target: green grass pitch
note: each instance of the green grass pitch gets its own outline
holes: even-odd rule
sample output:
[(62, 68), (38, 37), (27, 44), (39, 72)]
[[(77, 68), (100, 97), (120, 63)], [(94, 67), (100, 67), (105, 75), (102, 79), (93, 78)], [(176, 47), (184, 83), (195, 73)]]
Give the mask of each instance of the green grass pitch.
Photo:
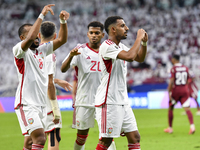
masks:
[[(186, 115), (181, 115), (181, 112), (183, 112), (183, 109), (174, 109), (174, 118), (173, 127), (174, 133), (170, 134), (164, 133), (163, 130), (167, 125), (167, 109), (147, 110), (149, 109), (139, 109), (133, 110), (136, 117), (137, 122), (140, 134), (141, 134), (141, 150), (195, 150), (200, 149), (200, 116), (196, 116), (196, 109), (193, 108), (192, 110), (194, 118), (194, 122), (196, 127), (196, 132), (192, 135), (188, 135), (189, 129), (189, 124), (188, 119)], [(0, 113), (0, 119), (1, 117), (0, 126), (0, 150), (22, 150), (23, 144), (23, 136), (21, 135), (21, 131), (18, 122), (17, 117), (15, 113)], [(73, 146), (76, 136), (76, 129), (71, 129), (72, 117), (72, 111), (62, 111), (63, 127), (61, 130), (61, 135), (60, 150), (73, 150)], [(98, 142), (98, 128), (96, 123), (95, 128), (90, 129), (89, 135), (86, 143), (85, 150), (95, 150), (96, 146)], [(116, 144), (117, 150), (127, 150), (127, 141), (125, 137), (122, 137), (114, 139)], [(47, 150), (47, 145), (46, 143), (44, 150)]]

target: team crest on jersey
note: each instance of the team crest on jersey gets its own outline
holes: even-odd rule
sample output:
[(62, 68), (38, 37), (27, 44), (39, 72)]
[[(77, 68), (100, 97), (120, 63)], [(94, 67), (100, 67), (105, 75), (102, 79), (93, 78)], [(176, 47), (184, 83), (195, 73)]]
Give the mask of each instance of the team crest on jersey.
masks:
[(110, 135), (113, 131), (113, 128), (108, 128), (108, 132)]
[(31, 119), (28, 119), (28, 123), (31, 124), (33, 124), (34, 121), (33, 118), (29, 118)]
[(80, 123), (77, 119), (76, 125), (79, 126), (80, 126)]
[(118, 46), (115, 46), (116, 49), (118, 49)]

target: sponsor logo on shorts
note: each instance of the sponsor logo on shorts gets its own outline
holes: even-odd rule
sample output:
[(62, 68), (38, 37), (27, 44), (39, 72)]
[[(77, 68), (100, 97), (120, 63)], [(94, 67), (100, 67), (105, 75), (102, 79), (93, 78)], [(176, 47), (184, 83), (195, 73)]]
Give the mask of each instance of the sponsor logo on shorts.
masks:
[(29, 118), (31, 119), (28, 119), (29, 124), (33, 124), (34, 121), (33, 118)]
[(110, 135), (113, 131), (113, 128), (108, 128), (108, 132)]
[(78, 119), (76, 125), (79, 126), (80, 126), (80, 121), (79, 123)]

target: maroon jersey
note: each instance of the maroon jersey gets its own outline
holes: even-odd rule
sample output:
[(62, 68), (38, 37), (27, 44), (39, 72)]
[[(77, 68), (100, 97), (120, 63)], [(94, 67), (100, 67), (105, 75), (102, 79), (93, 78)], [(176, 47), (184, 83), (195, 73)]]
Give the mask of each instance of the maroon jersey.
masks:
[(180, 101), (182, 105), (189, 97), (189, 93), (188, 86), (187, 82), (189, 77), (189, 72), (187, 67), (179, 63), (177, 64), (176, 64), (172, 67), (171, 72), (171, 78), (174, 78), (174, 83), (172, 89), (172, 95), (171, 95), (174, 100), (179, 101)]

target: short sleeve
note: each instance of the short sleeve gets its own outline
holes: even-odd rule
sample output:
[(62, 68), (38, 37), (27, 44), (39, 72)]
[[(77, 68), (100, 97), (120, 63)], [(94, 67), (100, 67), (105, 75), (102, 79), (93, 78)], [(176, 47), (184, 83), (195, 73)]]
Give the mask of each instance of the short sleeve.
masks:
[(23, 41), (20, 42), (13, 47), (13, 53), (16, 58), (20, 59), (24, 57), (26, 52), (22, 50), (21, 46), (22, 42)]
[(121, 49), (115, 44), (107, 45), (109, 44), (103, 43), (100, 47), (100, 51), (103, 51), (101, 53), (102, 57), (106, 60), (111, 59), (116, 59), (118, 55), (122, 50), (123, 49)]

